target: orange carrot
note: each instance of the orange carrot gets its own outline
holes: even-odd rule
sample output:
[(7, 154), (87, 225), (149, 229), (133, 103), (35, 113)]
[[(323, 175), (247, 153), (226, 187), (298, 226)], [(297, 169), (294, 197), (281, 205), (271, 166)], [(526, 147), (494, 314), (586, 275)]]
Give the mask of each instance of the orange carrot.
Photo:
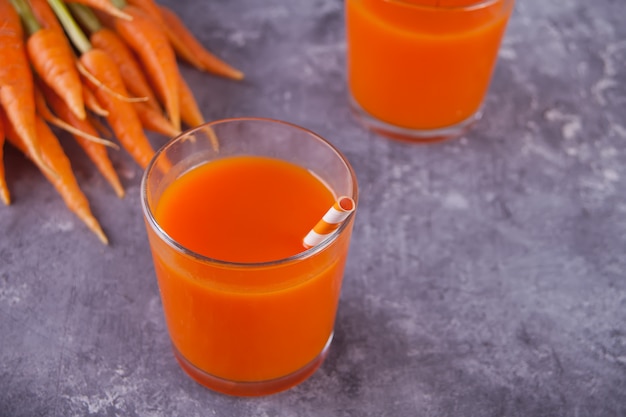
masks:
[(128, 91), (137, 97), (145, 97), (148, 99), (147, 103), (155, 109), (160, 111), (161, 109), (155, 94), (134, 54), (116, 32), (103, 26), (91, 9), (80, 4), (68, 4), (68, 7), (72, 12), (76, 19), (85, 29), (90, 34), (89, 39), (93, 47), (104, 50), (117, 64), (124, 83)]
[[(72, 169), (70, 161), (55, 135), (41, 118), (36, 117), (35, 128), (38, 135), (43, 161), (54, 169), (55, 175), (50, 174), (40, 163), (34, 160), (36, 164), (62, 197), (69, 209), (76, 214), (103, 243), (108, 244), (108, 240), (97, 220), (93, 215), (90, 209), (88, 200), (80, 188)], [(33, 161), (32, 154), (8, 118), (5, 122), (7, 128), (7, 139)]]
[(43, 89), (48, 90), (49, 87), (39, 80), (36, 84), (35, 95), (36, 107), (39, 115), (43, 120), (68, 132), (83, 137), (83, 138), (118, 150), (120, 146), (110, 141), (102, 138), (96, 135), (92, 135), (80, 130), (69, 124), (54, 114), (48, 106), (48, 103), (44, 94)]
[(103, 50), (110, 56), (117, 65), (125, 85), (129, 92), (136, 97), (147, 97), (147, 104), (160, 111), (160, 104), (139, 63), (127, 45), (114, 31), (104, 27), (93, 33), (90, 38), (93, 47)]
[(99, 116), (106, 117), (109, 115), (109, 112), (101, 106), (93, 92), (88, 88), (85, 87), (83, 82), (83, 98), (85, 103), (85, 107), (90, 110), (94, 113)]
[(85, 119), (85, 111), (82, 96), (82, 86), (80, 82), (80, 77), (76, 69), (74, 55), (70, 45), (63, 33), (53, 28), (42, 28), (26, 0), (12, 0), (29, 34), (26, 44), (28, 55), (31, 64), (36, 72), (46, 84), (53, 88), (55, 92), (61, 96), (76, 115), (81, 119)]
[(164, 20), (159, 7), (153, 0), (127, 0), (128, 4), (135, 6), (141, 9), (161, 27), (168, 38), (177, 56), (193, 66), (197, 69), (201, 70), (205, 70), (200, 59), (194, 55), (187, 45), (184, 42), (171, 28), (167, 26)]
[(84, 5), (101, 11), (113, 16), (127, 20), (132, 20), (131, 16), (119, 9), (109, 0), (66, 0), (66, 3), (76, 3)]
[(34, 98), (34, 83), (23, 39), (23, 31), (19, 16), (8, 0), (0, 0), (0, 63), (0, 104), (26, 147), (34, 160), (46, 169), (47, 165), (42, 160), (35, 126), (36, 114)]
[[(29, 0), (29, 3), (38, 21), (44, 28), (53, 29), (57, 31), (64, 36), (65, 36), (64, 28), (58, 20), (54, 12), (46, 0)], [(108, 113), (97, 103), (97, 100), (89, 89), (85, 88), (81, 88), (83, 95), (83, 101), (85, 108), (90, 110), (100, 116), (106, 117)]]
[(244, 78), (243, 72), (231, 66), (206, 49), (194, 35), (189, 30), (178, 16), (170, 9), (162, 5), (157, 7), (159, 7), (163, 21), (171, 42), (179, 56), (193, 64), (193, 61), (200, 61), (201, 69), (215, 74), (236, 80), (240, 80)]
[(165, 24), (164, 23), (160, 11), (157, 4), (152, 0), (126, 0), (127, 4), (137, 7), (141, 9), (148, 15), (161, 25)]
[(5, 140), (4, 124), (0, 116), (0, 197), (3, 201), (5, 205), (10, 205), (10, 195), (7, 183), (6, 184), (4, 163), (3, 154), (3, 147)]
[(28, 0), (31, 8), (37, 20), (44, 28), (57, 30), (60, 33), (64, 34), (63, 28), (56, 17), (53, 11), (50, 7), (46, 0)]
[(88, 115), (87, 119), (89, 120), (93, 127), (95, 127), (98, 132), (99, 132), (101, 137), (112, 138), (114, 137), (114, 135), (110, 128), (108, 126), (102, 119)]
[[(133, 103), (136, 102), (144, 102), (148, 101), (148, 97), (133, 97), (129, 95), (123, 95), (111, 88), (107, 85), (99, 80), (82, 65), (78, 62), (77, 67), (79, 72), (83, 77), (83, 79), (91, 81), (95, 85), (102, 89), (106, 91), (113, 96), (121, 100)], [(112, 59), (110, 60), (114, 63)]]
[(132, 16), (132, 21), (116, 18), (111, 23), (115, 30), (128, 45), (137, 55), (150, 81), (158, 94), (164, 97), (164, 105), (171, 123), (176, 129), (180, 129), (180, 114), (178, 86), (178, 68), (175, 55), (166, 36), (159, 26), (140, 9), (133, 6), (126, 5), (122, 10)]
[[(124, 189), (109, 157), (105, 146), (101, 144), (86, 139), (80, 135), (74, 134), (73, 136), (103, 176), (109, 183), (118, 197), (122, 198), (124, 195)], [(50, 89), (43, 88), (43, 91), (47, 101), (58, 116), (67, 123), (79, 130), (96, 137), (98, 133), (94, 126), (87, 120), (82, 120), (76, 117), (70, 110), (63, 100)]]
[(75, 57), (65, 37), (52, 29), (40, 29), (29, 37), (27, 41), (27, 48), (32, 66), (45, 83), (53, 89), (64, 100), (75, 115), (81, 119), (85, 119), (85, 108), (83, 98), (82, 85), (79, 74), (75, 66)]
[[(181, 115), (181, 119), (190, 127), (195, 127), (205, 123), (205, 120), (200, 110), (196, 100), (192, 92), (187, 83), (180, 73), (178, 74), (179, 86), (179, 91)], [(150, 116), (147, 112), (146, 114), (140, 115), (142, 122), (147, 129), (173, 137), (177, 135), (172, 135), (173, 131), (168, 135), (168, 132), (156, 126), (149, 127), (146, 125), (151, 123), (151, 121), (145, 119), (149, 117), (157, 117), (156, 115)], [(207, 130), (207, 135), (211, 138), (214, 149), (217, 150), (219, 146), (217, 139), (211, 128), (211, 130)], [(161, 120), (158, 124), (162, 124)]]
[(62, 0), (49, 0), (50, 4), (75, 46), (81, 53), (78, 64), (82, 69), (83, 79), (88, 88), (92, 91), (100, 103), (109, 113), (107, 120), (120, 143), (141, 167), (145, 168), (154, 154), (154, 150), (144, 132), (138, 116), (131, 102), (125, 99), (128, 94), (118, 69), (114, 62), (107, 53), (99, 49), (94, 48), (69, 12)]
[[(32, 10), (38, 22), (46, 29), (53, 29), (65, 36), (64, 28), (57, 18), (55, 13), (50, 6), (47, 0), (28, 0)], [(97, 102), (97, 100), (91, 91), (86, 88), (81, 88), (83, 96), (82, 100), (85, 108), (90, 110), (100, 116), (106, 117), (107, 113)]]
[(244, 74), (218, 58), (204, 47), (200, 42), (189, 30), (179, 17), (170, 9), (165, 6), (159, 5), (153, 0), (125, 0), (130, 4), (140, 8), (160, 25), (163, 29), (176, 53), (179, 57), (198, 69), (237, 80), (243, 79)]
[(6, 35), (10, 35), (14, 37), (22, 38), (24, 34), (22, 26), (20, 20), (19, 15), (15, 8), (9, 0), (2, 0), (0, 3), (0, 14), (1, 20), (3, 24), (1, 27), (3, 31), (7, 31)]
[[(89, 80), (86, 80), (86, 84), (94, 93), (100, 103), (109, 113), (107, 120), (120, 143), (141, 167), (145, 168), (154, 154), (154, 150), (144, 133), (142, 125), (136, 111), (131, 103), (119, 99)], [(97, 49), (93, 49), (82, 54), (79, 60), (86, 70), (111, 89), (121, 95), (128, 95), (119, 71), (112, 60), (104, 51)]]
[[(184, 122), (190, 127), (195, 127), (204, 124), (205, 120), (200, 110), (193, 94), (183, 77), (181, 75), (179, 82), (179, 86), (181, 106), (181, 116)], [(219, 146), (219, 142), (217, 137), (212, 128), (207, 126), (204, 130), (207, 136), (211, 141), (214, 150), (218, 152)]]
[(194, 127), (204, 123), (205, 121), (194, 96), (185, 79), (179, 74), (179, 87), (181, 111), (181, 119), (190, 127)]
[(144, 102), (131, 103), (135, 109), (143, 127), (148, 130), (161, 134), (170, 138), (177, 136), (182, 132), (179, 129), (175, 129), (169, 121), (160, 110), (155, 109), (151, 106)]

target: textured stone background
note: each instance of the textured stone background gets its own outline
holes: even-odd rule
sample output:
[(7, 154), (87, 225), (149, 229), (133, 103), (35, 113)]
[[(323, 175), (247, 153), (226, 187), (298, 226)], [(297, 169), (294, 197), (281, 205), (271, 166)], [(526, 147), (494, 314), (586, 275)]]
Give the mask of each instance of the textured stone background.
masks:
[[(192, 85), (208, 119), (236, 116), (267, 116), (298, 123), (331, 139), (352, 161), (360, 181), (361, 198), (333, 345), (328, 360), (312, 378), (290, 391), (266, 398), (242, 399), (213, 394), (184, 376), (171, 355), (137, 197), (141, 171), (122, 153), (113, 157), (129, 195), (119, 201), (78, 149), (65, 139), (81, 184), (112, 243), (104, 248), (75, 218), (39, 173), (11, 148), (6, 151), (7, 174), (15, 203), (0, 209), (0, 416), (340, 416), (626, 416), (626, 24), (626, 3), (621, 0), (519, 0), (504, 42), (482, 122), (464, 138), (436, 145), (418, 146), (384, 140), (364, 130), (352, 118), (346, 104), (343, 2), (338, 0), (227, 0), (169, 2), (208, 47), (248, 73), (245, 83), (228, 82), (184, 67), (183, 74)], [(156, 146), (165, 139), (153, 135)]]

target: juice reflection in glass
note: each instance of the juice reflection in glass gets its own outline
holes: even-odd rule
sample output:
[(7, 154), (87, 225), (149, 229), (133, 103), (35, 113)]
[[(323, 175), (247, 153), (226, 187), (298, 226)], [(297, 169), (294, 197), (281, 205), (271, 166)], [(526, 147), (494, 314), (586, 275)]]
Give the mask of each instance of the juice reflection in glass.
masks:
[(360, 120), (370, 128), (388, 136), (419, 141), (439, 140), (460, 135), (480, 116), (481, 107), (486, 95), (495, 64), (500, 43), (513, 7), (513, 0), (345, 0), (346, 11), (348, 79), (351, 103)]
[[(167, 324), (176, 357), (181, 366), (192, 378), (209, 388), (233, 395), (264, 395), (289, 388), (310, 376), (322, 363), (330, 345), (354, 216), (350, 216), (331, 239), (306, 251), (301, 240), (341, 194), (357, 198), (357, 187), (354, 174), (346, 159), (326, 141), (311, 132), (286, 123), (262, 119), (231, 119), (210, 124), (185, 133), (161, 149), (146, 170), (142, 184), (142, 199), (148, 235)], [(208, 128), (219, 137), (220, 148), (216, 151), (211, 142)]]

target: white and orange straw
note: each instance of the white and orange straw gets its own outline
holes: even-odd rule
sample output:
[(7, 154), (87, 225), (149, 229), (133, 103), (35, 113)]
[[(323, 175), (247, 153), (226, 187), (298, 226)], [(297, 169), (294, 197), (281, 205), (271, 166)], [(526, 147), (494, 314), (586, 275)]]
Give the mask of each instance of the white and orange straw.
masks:
[(324, 241), (334, 233), (355, 209), (355, 203), (353, 199), (347, 196), (343, 196), (338, 198), (331, 208), (326, 213), (322, 218), (306, 236), (303, 241), (303, 245), (308, 249), (321, 243)]

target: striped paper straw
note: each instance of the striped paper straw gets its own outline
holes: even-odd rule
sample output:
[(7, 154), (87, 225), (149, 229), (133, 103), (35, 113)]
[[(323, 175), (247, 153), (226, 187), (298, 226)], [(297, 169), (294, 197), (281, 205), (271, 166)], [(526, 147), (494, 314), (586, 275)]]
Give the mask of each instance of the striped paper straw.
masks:
[(353, 199), (347, 196), (343, 196), (338, 199), (322, 218), (306, 236), (303, 241), (303, 244), (307, 249), (319, 244), (328, 238), (343, 222), (355, 208), (355, 203)]

